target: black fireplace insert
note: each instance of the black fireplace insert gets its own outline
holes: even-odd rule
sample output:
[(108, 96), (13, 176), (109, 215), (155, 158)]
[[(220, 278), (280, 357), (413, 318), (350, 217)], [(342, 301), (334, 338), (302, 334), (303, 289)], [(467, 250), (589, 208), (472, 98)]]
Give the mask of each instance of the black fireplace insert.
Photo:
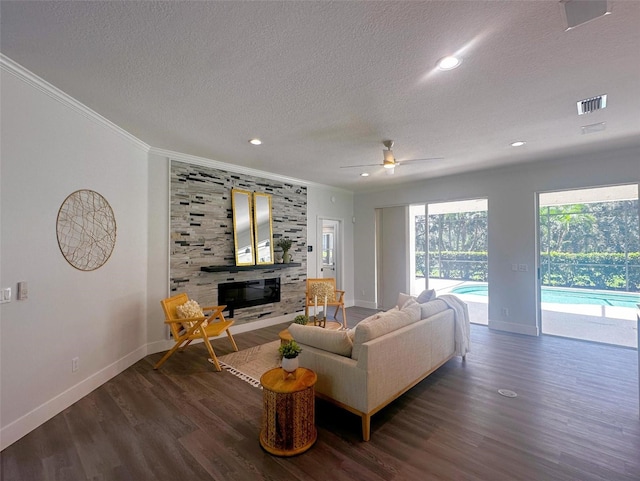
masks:
[(280, 278), (271, 278), (267, 279), (262, 279), (218, 284), (218, 304), (227, 306), (230, 317), (233, 317), (233, 311), (237, 309), (278, 302), (280, 301)]

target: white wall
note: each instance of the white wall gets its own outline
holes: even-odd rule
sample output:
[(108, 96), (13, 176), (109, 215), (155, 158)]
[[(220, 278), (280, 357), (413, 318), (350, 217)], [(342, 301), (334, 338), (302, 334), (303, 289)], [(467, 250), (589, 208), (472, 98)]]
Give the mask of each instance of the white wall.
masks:
[(307, 275), (312, 278), (321, 277), (321, 251), (322, 245), (318, 243), (318, 219), (323, 218), (340, 221), (342, 230), (342, 244), (340, 248), (342, 253), (341, 280), (339, 284), (345, 292), (345, 305), (350, 306), (354, 305), (355, 300), (353, 287), (354, 283), (354, 263), (353, 254), (354, 248), (353, 239), (354, 234), (353, 211), (353, 193), (343, 190), (317, 184), (308, 185), (307, 196), (307, 230), (308, 244), (313, 245), (313, 252), (308, 255)]
[[(640, 147), (636, 145), (602, 152), (594, 152), (512, 167), (435, 179), (405, 185), (384, 191), (356, 194), (354, 200), (356, 220), (354, 260), (356, 267), (354, 292), (361, 294), (356, 300), (356, 305), (370, 306), (375, 298), (374, 244), (371, 240), (375, 231), (375, 209), (383, 207), (487, 197), (489, 212), (488, 223), (489, 327), (526, 334), (537, 334), (536, 269), (536, 217), (535, 200), (536, 192), (640, 182)], [(529, 272), (512, 272), (511, 263), (528, 264)], [(505, 319), (501, 314), (502, 307), (508, 308), (510, 315)], [(405, 236), (398, 236), (399, 242), (405, 242)]]
[[(17, 281), (29, 282), (29, 299), (0, 305), (0, 450), (6, 447), (149, 353), (162, 351), (171, 347), (159, 301), (169, 293), (169, 157), (223, 167), (219, 162), (153, 149), (4, 57), (1, 66), (1, 176), (0, 287), (12, 287), (15, 296)], [(68, 195), (78, 189), (94, 189), (109, 201), (117, 221), (117, 240), (112, 256), (104, 266), (92, 272), (82, 272), (69, 265), (59, 251), (56, 234), (56, 220), (59, 207)], [(353, 293), (353, 197), (350, 192), (316, 184), (308, 185), (308, 216), (311, 239), (315, 239), (316, 220), (319, 216), (343, 220), (345, 261), (343, 282), (348, 293)], [(71, 373), (71, 359), (80, 358), (79, 371)], [(308, 276), (316, 276), (316, 262), (309, 267)], [(228, 165), (230, 171), (243, 171)], [(268, 324), (260, 321), (255, 328)]]
[[(143, 144), (111, 127), (71, 100), (67, 103), (52, 94), (53, 90), (27, 73), (15, 71), (3, 64), (1, 71), (1, 178), (0, 182), (1, 218), (0, 286), (15, 289), (18, 281), (28, 281), (29, 299), (0, 305), (0, 417), (1, 421), (0, 442), (2, 449), (146, 354), (147, 330), (147, 153)], [(57, 211), (67, 196), (79, 188), (98, 191), (111, 204), (117, 223), (117, 238), (114, 250), (106, 265), (94, 271), (84, 273), (68, 264), (59, 251), (56, 234)], [(71, 359), (79, 356), (79, 371), (72, 373)]]
[(164, 314), (159, 301), (169, 296), (169, 198), (170, 194), (169, 183), (169, 158), (165, 155), (156, 153), (152, 150), (149, 155), (148, 168), (148, 253), (149, 257), (147, 291), (148, 295), (147, 302), (148, 321), (147, 326), (148, 353), (170, 349), (174, 343), (168, 340), (168, 330), (164, 322)]

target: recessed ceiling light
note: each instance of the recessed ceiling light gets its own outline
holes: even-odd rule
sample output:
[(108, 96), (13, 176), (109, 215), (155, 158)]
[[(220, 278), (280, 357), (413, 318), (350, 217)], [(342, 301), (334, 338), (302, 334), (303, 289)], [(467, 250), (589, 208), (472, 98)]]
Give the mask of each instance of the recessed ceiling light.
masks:
[(450, 70), (456, 68), (460, 65), (462, 60), (454, 56), (446, 56), (437, 61), (437, 65), (440, 70)]
[(527, 143), (524, 141), (516, 141), (509, 144), (513, 147), (519, 147), (524, 145)]
[(262, 143), (262, 141), (261, 140), (257, 138), (254, 138), (249, 140), (249, 143), (253, 145), (261, 145)]
[(368, 177), (369, 175), (369, 173), (365, 172), (364, 172), (359, 175), (362, 177)]

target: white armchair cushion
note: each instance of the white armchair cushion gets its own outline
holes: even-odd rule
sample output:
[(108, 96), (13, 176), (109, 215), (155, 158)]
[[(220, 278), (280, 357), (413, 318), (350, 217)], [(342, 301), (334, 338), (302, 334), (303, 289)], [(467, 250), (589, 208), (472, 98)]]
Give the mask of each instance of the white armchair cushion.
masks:
[(353, 344), (348, 330), (336, 330), (313, 326), (305, 326), (293, 323), (288, 329), (290, 334), (296, 342), (310, 346), (347, 357), (351, 356)]

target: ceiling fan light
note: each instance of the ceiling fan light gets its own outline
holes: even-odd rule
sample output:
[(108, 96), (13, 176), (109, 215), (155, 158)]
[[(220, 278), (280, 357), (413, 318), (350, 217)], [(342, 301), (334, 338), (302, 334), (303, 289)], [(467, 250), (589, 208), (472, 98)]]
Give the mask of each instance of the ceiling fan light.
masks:
[(449, 70), (457, 68), (461, 64), (461, 59), (457, 57), (451, 56), (446, 56), (437, 61), (437, 65), (440, 70)]
[(385, 160), (383, 164), (383, 167), (386, 169), (394, 169), (395, 165), (396, 164), (392, 161), (389, 161)]

